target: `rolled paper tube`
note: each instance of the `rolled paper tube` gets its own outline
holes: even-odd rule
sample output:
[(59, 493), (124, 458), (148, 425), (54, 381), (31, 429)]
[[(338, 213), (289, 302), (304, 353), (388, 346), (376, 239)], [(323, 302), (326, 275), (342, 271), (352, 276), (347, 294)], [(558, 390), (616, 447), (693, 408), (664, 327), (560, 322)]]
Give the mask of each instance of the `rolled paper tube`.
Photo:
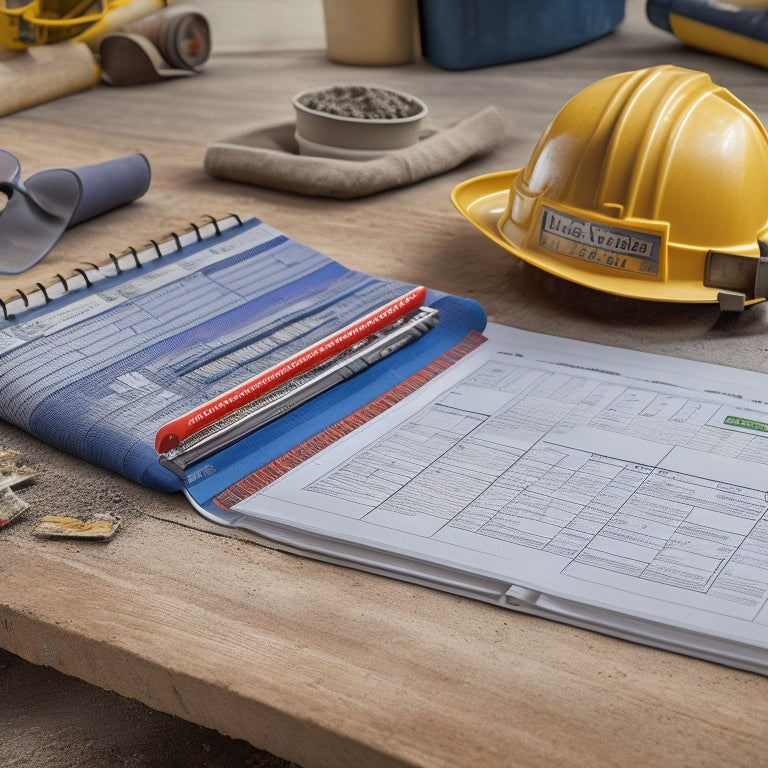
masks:
[(66, 42), (36, 47), (20, 52), (14, 52), (0, 59), (0, 115), (5, 115), (92, 87), (100, 81), (101, 71), (89, 47), (84, 43)]
[(15, 186), (19, 182), (21, 170), (19, 162), (15, 155), (6, 150), (0, 149), (0, 184), (10, 184)]
[(69, 222), (70, 227), (115, 208), (133, 201), (144, 194), (149, 187), (151, 175), (150, 167), (147, 158), (142, 154), (136, 154), (73, 169), (83, 185), (80, 201)]
[(56, 243), (65, 230), (81, 199), (82, 185), (76, 174), (69, 169), (51, 169), (37, 172), (23, 184), (12, 180), (0, 184), (0, 190), (7, 195), (8, 199), (0, 217), (0, 274), (18, 274), (40, 261)]
[(22, 185), (18, 180), (18, 166), (13, 155), (0, 149), (0, 171), (4, 173), (4, 178), (0, 179), (0, 191), (9, 197), (0, 217), (0, 274), (17, 274), (31, 267), (43, 258), (56, 243), (66, 229), (138, 198), (148, 189), (150, 178), (150, 166), (145, 156), (136, 154), (75, 169), (57, 168), (44, 170), (32, 175)]

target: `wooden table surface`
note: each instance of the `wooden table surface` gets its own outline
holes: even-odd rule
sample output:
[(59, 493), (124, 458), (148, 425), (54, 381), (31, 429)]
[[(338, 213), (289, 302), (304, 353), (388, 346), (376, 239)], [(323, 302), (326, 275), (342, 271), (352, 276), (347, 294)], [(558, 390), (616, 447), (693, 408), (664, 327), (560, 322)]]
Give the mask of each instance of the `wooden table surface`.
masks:
[[(158, 494), (56, 451), (8, 425), (1, 425), (0, 446), (20, 451), (39, 471), (37, 482), (20, 492), (32, 506), (23, 519), (0, 531), (0, 646), (23, 657), (241, 739), (305, 766), (754, 766), (767, 764), (768, 680), (762, 677), (591, 633), (415, 586), (282, 553), (251, 536), (209, 524), (180, 497)], [(119, 89), (102, 86), (2, 118), (2, 145), (20, 156), (24, 176), (48, 166), (72, 167), (137, 151), (145, 152), (153, 169), (152, 187), (142, 200), (67, 232), (50, 260), (81, 260), (160, 235), (204, 214), (252, 214), (350, 266), (479, 298), (493, 321), (570, 337), (768, 371), (768, 318), (765, 305), (725, 319), (715, 307), (662, 305), (612, 298), (553, 279), (513, 258), (478, 234), (452, 207), (449, 195), (455, 183), (478, 174), (521, 167), (550, 118), (579, 89), (608, 74), (665, 62), (705, 70), (768, 120), (768, 73), (753, 66), (692, 51), (646, 21), (642, 1), (629, 0), (626, 20), (613, 35), (578, 49), (544, 59), (464, 72), (447, 72), (422, 61), (402, 67), (367, 69), (332, 65), (320, 50), (254, 52), (215, 50), (202, 75), (173, 82)], [(433, 126), (442, 127), (491, 104), (507, 119), (508, 131), (495, 152), (430, 180), (363, 199), (344, 201), (295, 195), (209, 178), (201, 166), (206, 144), (252, 126), (291, 120), (290, 95), (309, 86), (364, 80), (414, 93), (428, 103)], [(125, 523), (118, 536), (106, 545), (42, 540), (31, 534), (43, 514), (96, 510), (119, 512)]]

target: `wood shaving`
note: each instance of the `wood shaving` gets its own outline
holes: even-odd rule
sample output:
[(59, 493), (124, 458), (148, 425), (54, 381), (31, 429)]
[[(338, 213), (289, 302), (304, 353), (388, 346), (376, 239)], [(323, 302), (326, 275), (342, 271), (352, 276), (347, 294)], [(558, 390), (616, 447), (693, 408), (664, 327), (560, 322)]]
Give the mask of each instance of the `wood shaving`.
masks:
[(33, 533), (37, 536), (51, 538), (75, 538), (105, 540), (110, 538), (115, 534), (121, 523), (119, 516), (103, 513), (96, 513), (87, 517), (49, 515), (42, 517)]

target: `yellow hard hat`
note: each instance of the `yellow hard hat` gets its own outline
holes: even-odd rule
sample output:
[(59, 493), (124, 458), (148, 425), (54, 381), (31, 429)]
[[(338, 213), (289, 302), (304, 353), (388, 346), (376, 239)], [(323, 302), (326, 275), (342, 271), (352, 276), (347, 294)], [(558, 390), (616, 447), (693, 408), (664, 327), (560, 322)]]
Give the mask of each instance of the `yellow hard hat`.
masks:
[(764, 299), (768, 293), (768, 189), (768, 133), (754, 113), (726, 89), (713, 84), (707, 73), (666, 65), (609, 76), (583, 89), (562, 108), (541, 136), (525, 169), (472, 178), (453, 189), (452, 199), (457, 208), (486, 235), (518, 257), (560, 277), (616, 295), (674, 302), (719, 302), (723, 309), (735, 310)]

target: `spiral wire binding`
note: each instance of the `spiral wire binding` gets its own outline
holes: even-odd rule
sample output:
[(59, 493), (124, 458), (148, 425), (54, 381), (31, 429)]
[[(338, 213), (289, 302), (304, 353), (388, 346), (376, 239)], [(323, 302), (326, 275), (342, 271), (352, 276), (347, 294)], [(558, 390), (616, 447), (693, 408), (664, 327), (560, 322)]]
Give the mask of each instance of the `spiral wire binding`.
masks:
[(85, 282), (85, 286), (90, 289), (93, 285), (93, 284), (84, 270), (80, 268), (75, 268), (74, 271), (81, 275)]
[(43, 284), (39, 282), (36, 283), (39, 291), (43, 294), (45, 301), (46, 305), (52, 301), (48, 295), (47, 290)]
[[(185, 246), (181, 239), (183, 235), (194, 233), (197, 244), (210, 237), (220, 237), (227, 229), (244, 225), (241, 217), (233, 213), (217, 218), (207, 214), (203, 217), (209, 221), (202, 225), (190, 221), (187, 230), (182, 230), (181, 237), (176, 231), (170, 231), (168, 239), (160, 241), (151, 238), (145, 251), (153, 252), (153, 257), (142, 262), (139, 250), (129, 245), (122, 254), (116, 255), (111, 252), (107, 255), (110, 261), (100, 266), (90, 262), (90, 266), (105, 279), (123, 274), (128, 269), (141, 269), (145, 263), (183, 250)], [(54, 279), (60, 283), (65, 293), (82, 288), (93, 288), (101, 279), (93, 280), (85, 269), (77, 267), (72, 270), (83, 279), (84, 284), (80, 286), (71, 285), (72, 275), (69, 280), (59, 273), (54, 274)], [(58, 297), (49, 295), (50, 285), (46, 287), (43, 283), (37, 281), (35, 293), (39, 292), (43, 299), (43, 305), (55, 302)], [(0, 298), (0, 309), (5, 320), (13, 320), (16, 315), (9, 311), (9, 303)], [(17, 288), (15, 291), (23, 303), (25, 309), (30, 308), (32, 295)], [(127, 266), (120, 263), (121, 256), (133, 256), (133, 264)], [(209, 235), (203, 234), (203, 227), (212, 224), (215, 231)], [(114, 267), (114, 273), (105, 273), (102, 267)], [(233, 220), (232, 224), (222, 228), (222, 223)], [(173, 250), (169, 251), (162, 249), (173, 244)]]

